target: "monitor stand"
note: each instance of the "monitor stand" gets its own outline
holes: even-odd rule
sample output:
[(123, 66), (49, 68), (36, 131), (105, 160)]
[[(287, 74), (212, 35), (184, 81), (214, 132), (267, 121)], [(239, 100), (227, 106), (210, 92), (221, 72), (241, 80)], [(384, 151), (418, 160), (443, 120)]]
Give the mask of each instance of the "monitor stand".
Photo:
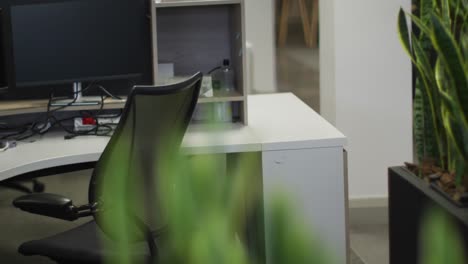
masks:
[(74, 82), (73, 85), (73, 99), (55, 100), (51, 101), (51, 106), (55, 107), (72, 106), (93, 106), (100, 105), (101, 103), (101, 97), (84, 97), (82, 93), (82, 83), (80, 82)]

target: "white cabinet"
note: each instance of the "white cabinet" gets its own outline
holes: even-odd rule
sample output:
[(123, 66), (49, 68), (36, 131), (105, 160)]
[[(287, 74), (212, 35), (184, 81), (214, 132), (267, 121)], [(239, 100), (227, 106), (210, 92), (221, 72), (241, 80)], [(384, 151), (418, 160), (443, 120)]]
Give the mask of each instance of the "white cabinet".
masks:
[[(262, 152), (264, 201), (271, 201), (270, 196), (280, 191), (288, 194), (305, 227), (309, 229), (315, 240), (322, 241), (324, 246), (331, 251), (340, 263), (345, 263), (347, 252), (346, 211), (345, 202), (345, 181), (343, 153), (343, 147), (335, 147), (331, 148), (319, 148), (271, 151)], [(267, 232), (266, 237), (268, 242), (269, 235)], [(267, 246), (267, 260), (268, 258), (268, 244)], [(268, 226), (268, 217), (265, 222)]]

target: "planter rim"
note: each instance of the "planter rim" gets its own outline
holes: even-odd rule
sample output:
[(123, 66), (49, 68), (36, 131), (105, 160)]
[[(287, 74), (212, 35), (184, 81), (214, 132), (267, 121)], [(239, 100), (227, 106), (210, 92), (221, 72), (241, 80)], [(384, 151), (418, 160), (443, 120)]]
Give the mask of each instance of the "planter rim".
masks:
[(390, 167), (388, 170), (394, 173), (389, 173), (389, 177), (399, 176), (413, 186), (418, 189), (423, 193), (435, 203), (445, 210), (446, 210), (461, 221), (468, 226), (468, 208), (463, 208), (457, 206), (437, 191), (432, 188), (428, 183), (418, 177), (404, 166), (400, 166), (396, 167)]

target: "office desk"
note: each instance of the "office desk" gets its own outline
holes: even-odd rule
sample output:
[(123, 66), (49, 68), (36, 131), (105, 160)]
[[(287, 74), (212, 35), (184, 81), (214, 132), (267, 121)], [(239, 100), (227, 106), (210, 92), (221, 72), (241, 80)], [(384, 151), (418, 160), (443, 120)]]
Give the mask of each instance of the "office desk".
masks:
[[(234, 124), (212, 128), (205, 125), (190, 125), (182, 144), (182, 151), (188, 154), (223, 154), (251, 152), (261, 154), (262, 175), (264, 199), (267, 203), (270, 196), (279, 188), (290, 192), (296, 207), (304, 217), (304, 224), (312, 226), (315, 234), (321, 235), (321, 239), (330, 249), (341, 263), (347, 263), (348, 236), (347, 227), (347, 183), (344, 171), (345, 163), (343, 152), (347, 138), (295, 96), (289, 93), (279, 94), (249, 96), (249, 126)], [(49, 133), (31, 143), (19, 143), (17, 147), (0, 154), (0, 180), (8, 179), (19, 175), (53, 167), (97, 161), (110, 138), (103, 137), (80, 137), (70, 140), (63, 140), (64, 133)], [(268, 226), (268, 217), (265, 222)], [(266, 238), (268, 242), (268, 232)]]

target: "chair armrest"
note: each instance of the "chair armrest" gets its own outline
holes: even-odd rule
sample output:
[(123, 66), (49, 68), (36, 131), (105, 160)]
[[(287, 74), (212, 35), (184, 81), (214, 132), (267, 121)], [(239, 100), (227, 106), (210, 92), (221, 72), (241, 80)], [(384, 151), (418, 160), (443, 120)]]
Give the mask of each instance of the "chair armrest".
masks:
[(72, 200), (63, 196), (54, 194), (42, 193), (37, 194), (31, 194), (19, 197), (13, 201), (13, 205), (18, 208), (24, 211), (31, 213), (60, 219), (64, 220), (73, 221), (81, 217), (92, 215), (92, 208), (94, 207), (88, 205), (79, 207), (74, 206)]

